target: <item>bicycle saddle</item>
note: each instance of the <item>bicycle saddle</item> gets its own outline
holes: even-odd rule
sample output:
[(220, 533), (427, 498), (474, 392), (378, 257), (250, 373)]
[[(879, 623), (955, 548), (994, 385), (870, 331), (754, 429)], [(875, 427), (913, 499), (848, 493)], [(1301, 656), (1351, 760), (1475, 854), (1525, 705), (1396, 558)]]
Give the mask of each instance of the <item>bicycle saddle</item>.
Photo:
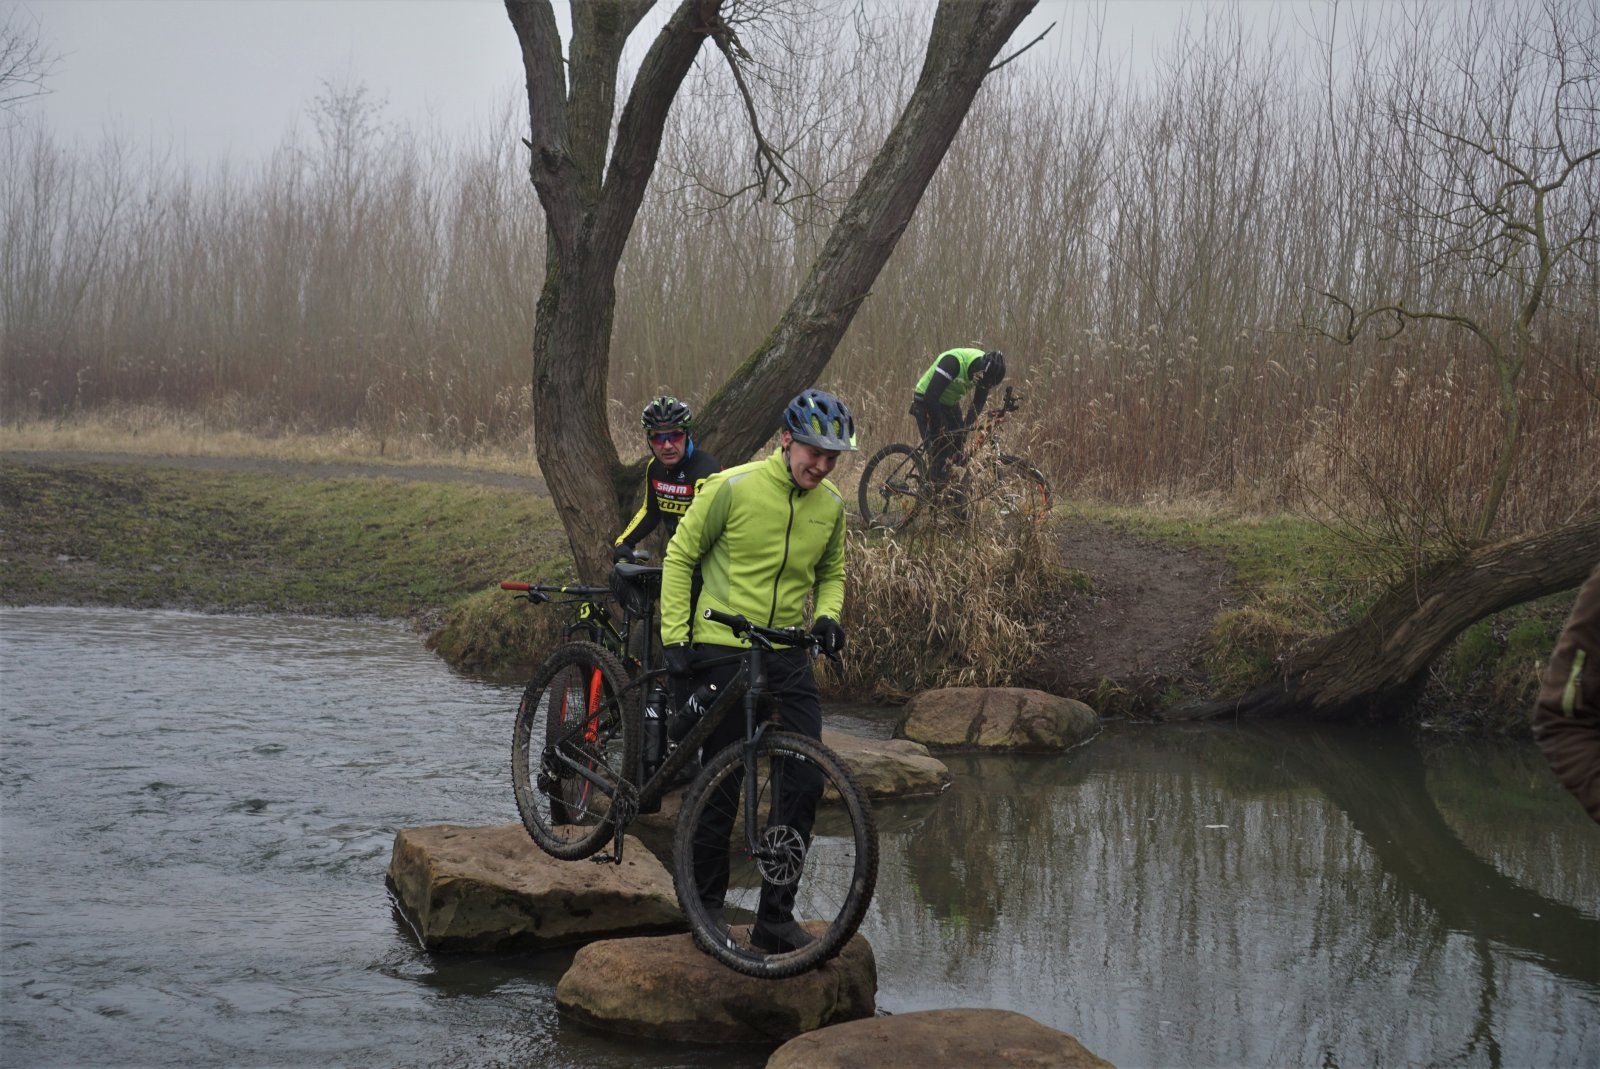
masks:
[(654, 566), (625, 563), (617, 563), (614, 567), (615, 573), (624, 579), (631, 580), (641, 580), (660, 575), (662, 571), (661, 565)]

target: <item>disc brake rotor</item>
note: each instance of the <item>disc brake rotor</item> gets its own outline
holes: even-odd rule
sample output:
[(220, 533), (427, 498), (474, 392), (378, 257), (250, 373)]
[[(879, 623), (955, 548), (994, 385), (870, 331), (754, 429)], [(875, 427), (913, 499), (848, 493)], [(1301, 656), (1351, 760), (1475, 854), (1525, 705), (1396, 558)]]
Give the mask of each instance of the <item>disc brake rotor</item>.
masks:
[(785, 825), (774, 825), (766, 828), (762, 833), (758, 845), (757, 868), (764, 880), (772, 884), (787, 885), (798, 881), (804, 864), (806, 849), (804, 840), (795, 828)]

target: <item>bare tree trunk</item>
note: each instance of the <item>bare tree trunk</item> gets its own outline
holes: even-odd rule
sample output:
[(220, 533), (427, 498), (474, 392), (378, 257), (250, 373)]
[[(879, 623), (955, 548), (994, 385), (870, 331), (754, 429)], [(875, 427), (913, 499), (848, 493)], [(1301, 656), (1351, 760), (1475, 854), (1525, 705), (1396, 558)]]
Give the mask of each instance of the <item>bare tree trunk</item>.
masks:
[(746, 457), (774, 433), (783, 405), (795, 394), (817, 380), (894, 249), (1003, 46), (1037, 0), (985, 0), (981, 2), (945, 1), (934, 18), (923, 68), (915, 90), (819, 254), (805, 283), (770, 335), (708, 404), (700, 420), (707, 447), (726, 459)]
[(1212, 719), (1224, 717), (1277, 717), (1324, 720), (1393, 718), (1399, 703), (1413, 694), (1428, 665), (1458, 634), (1477, 620), (1511, 606), (1578, 586), (1600, 558), (1600, 513), (1552, 531), (1483, 548), (1418, 574), (1411, 583), (1384, 595), (1361, 620), (1325, 638), (1289, 665), (1283, 678), (1238, 698), (1167, 711), (1168, 719)]
[[(530, 112), (530, 175), (547, 219), (546, 280), (537, 308), (534, 344), (534, 415), (537, 458), (566, 531), (581, 576), (596, 580), (608, 569), (607, 547), (621, 523), (621, 503), (636, 468), (622, 468), (607, 427), (605, 398), (617, 266), (657, 158), (667, 112), (703, 41), (716, 27), (721, 0), (682, 0), (642, 63), (620, 120), (603, 184), (600, 177), (609, 136), (617, 65), (623, 43), (654, 0), (597, 0), (573, 5), (574, 29), (567, 77), (550, 0), (505, 0), (522, 48)], [(773, 433), (782, 404), (819, 375), (906, 226), (1000, 49), (1037, 0), (944, 0), (936, 12), (920, 83), (820, 254), (808, 280), (773, 333), (701, 415), (707, 447), (729, 459), (747, 456)]]
[(547, 220), (546, 279), (537, 307), (533, 348), (533, 399), (536, 455), (571, 546), (579, 574), (590, 581), (602, 577), (608, 568), (607, 547), (622, 524), (615, 483), (620, 463), (606, 420), (605, 395), (618, 263), (656, 160), (667, 112), (714, 19), (719, 0), (683, 0), (645, 56), (619, 124), (608, 169), (605, 161), (615, 103), (616, 74), (624, 43), (654, 0), (601, 0), (573, 5), (573, 37), (566, 74), (554, 15), (549, 0), (506, 0), (507, 11), (522, 47), (530, 114), (530, 174)]

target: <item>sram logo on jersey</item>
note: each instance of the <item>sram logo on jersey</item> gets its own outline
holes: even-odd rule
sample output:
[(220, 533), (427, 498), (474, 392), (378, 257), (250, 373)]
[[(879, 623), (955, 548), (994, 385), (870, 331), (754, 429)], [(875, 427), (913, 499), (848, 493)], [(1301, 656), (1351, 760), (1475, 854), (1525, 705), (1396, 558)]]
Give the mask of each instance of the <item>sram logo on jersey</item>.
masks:
[(694, 487), (686, 483), (680, 483), (657, 479), (652, 479), (652, 488), (658, 507), (663, 512), (681, 515), (686, 512), (694, 493)]

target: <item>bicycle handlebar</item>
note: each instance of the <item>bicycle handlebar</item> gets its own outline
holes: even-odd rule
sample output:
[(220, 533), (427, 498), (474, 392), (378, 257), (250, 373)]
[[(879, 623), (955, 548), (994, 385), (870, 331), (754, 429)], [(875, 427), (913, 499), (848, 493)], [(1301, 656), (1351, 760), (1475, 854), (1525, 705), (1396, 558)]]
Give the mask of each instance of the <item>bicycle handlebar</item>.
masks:
[[(807, 646), (813, 653), (822, 652), (819, 639), (814, 635), (797, 627), (771, 628), (753, 623), (741, 615), (723, 613), (707, 607), (702, 613), (703, 618), (728, 626), (735, 636), (749, 636), (752, 640), (760, 639), (769, 650), (773, 642), (792, 647)], [(828, 653), (828, 658), (838, 663), (838, 654)]]
[(609, 586), (559, 586), (538, 585), (520, 581), (503, 581), (499, 584), (501, 589), (526, 593), (559, 594), (581, 597), (609, 594)]

